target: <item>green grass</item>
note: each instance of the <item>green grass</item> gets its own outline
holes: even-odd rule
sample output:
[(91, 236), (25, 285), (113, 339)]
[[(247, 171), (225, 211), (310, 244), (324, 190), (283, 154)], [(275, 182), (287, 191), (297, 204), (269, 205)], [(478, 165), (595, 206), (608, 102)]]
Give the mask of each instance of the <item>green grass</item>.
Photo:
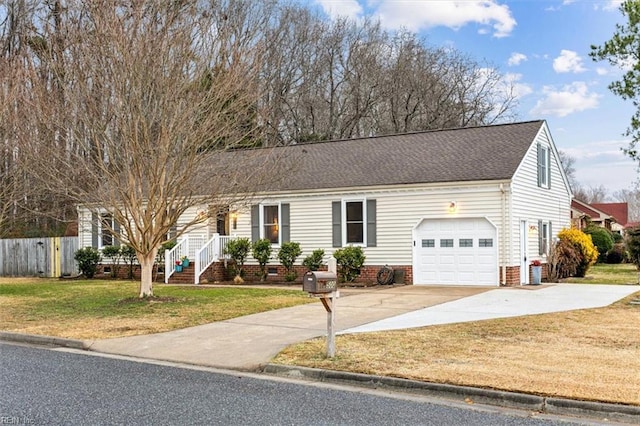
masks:
[(631, 264), (596, 264), (590, 268), (584, 278), (578, 278), (572, 277), (563, 281), (568, 283), (593, 284), (638, 284), (638, 273), (635, 265)]
[(12, 280), (2, 279), (0, 283), (0, 302), (3, 307), (0, 317), (0, 330), (15, 331), (79, 338), (102, 338), (164, 331), (233, 318), (240, 316), (312, 302), (305, 292), (297, 290), (239, 287), (203, 287), (154, 285), (154, 298), (147, 300), (137, 298), (139, 283), (130, 281), (110, 281), (92, 280), (70, 281), (46, 280)]

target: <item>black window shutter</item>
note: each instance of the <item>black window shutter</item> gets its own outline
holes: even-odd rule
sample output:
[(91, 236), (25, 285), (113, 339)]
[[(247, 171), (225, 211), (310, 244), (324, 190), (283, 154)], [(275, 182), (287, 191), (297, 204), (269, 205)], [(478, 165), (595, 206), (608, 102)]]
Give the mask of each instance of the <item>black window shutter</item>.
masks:
[(280, 207), (281, 209), (281, 243), (290, 242), (290, 204), (286, 203), (282, 203)]
[(97, 248), (99, 247), (99, 243), (98, 226), (99, 217), (97, 213), (92, 213), (91, 220), (91, 243), (93, 248)]
[(542, 220), (538, 220), (538, 236), (539, 250), (539, 254), (542, 255), (544, 251), (543, 242), (544, 241), (543, 237), (543, 224)]
[(542, 147), (540, 143), (538, 143), (537, 146), (537, 184), (540, 188), (542, 185), (542, 171), (543, 173), (542, 164), (542, 158), (543, 152)]
[(342, 236), (341, 213), (341, 201), (332, 202), (332, 241), (333, 247), (342, 247)]
[(251, 227), (252, 243), (260, 239), (260, 228), (259, 211), (260, 205), (251, 205)]
[(546, 155), (546, 163), (547, 167), (546, 171), (547, 175), (547, 187), (551, 189), (551, 151), (552, 150), (548, 149), (545, 151)]
[(116, 246), (120, 246), (121, 243), (119, 237), (120, 239), (120, 227), (119, 222), (117, 222), (114, 218), (113, 223), (113, 228), (114, 226), (113, 233), (113, 245)]
[(376, 247), (377, 243), (376, 234), (376, 199), (368, 199), (367, 202), (367, 247)]

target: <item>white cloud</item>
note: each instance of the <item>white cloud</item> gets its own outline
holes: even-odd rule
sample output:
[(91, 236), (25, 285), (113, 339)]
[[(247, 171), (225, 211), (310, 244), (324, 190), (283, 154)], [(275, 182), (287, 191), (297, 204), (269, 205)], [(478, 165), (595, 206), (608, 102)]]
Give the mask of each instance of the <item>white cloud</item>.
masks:
[(378, 0), (376, 14), (386, 28), (396, 29), (404, 27), (412, 31), (418, 31), (425, 28), (440, 26), (448, 27), (456, 30), (468, 24), (475, 23), (484, 26), (478, 31), (482, 34), (487, 31), (487, 25), (492, 28), (493, 36), (498, 38), (508, 36), (517, 24), (508, 6), (504, 4), (498, 4), (495, 0), (473, 1), (469, 0), (463, 1), (450, 0), (446, 1), (410, 1)]
[(583, 143), (578, 146), (560, 149), (576, 159), (576, 180), (585, 186), (596, 186), (603, 185), (610, 193), (617, 190), (630, 188), (638, 178), (637, 164), (622, 152), (621, 148), (628, 146), (630, 140), (619, 139), (617, 140), (606, 140)]
[(603, 76), (608, 74), (608, 70), (602, 67), (597, 67), (596, 69), (596, 73), (601, 76)]
[(598, 104), (599, 99), (601, 96), (595, 93), (590, 93), (586, 83), (582, 82), (576, 82), (565, 86), (560, 91), (551, 86), (545, 86), (543, 89), (544, 98), (538, 101), (535, 106), (530, 112), (531, 115), (538, 116), (543, 116), (550, 115), (559, 117), (563, 117), (573, 113), (595, 108)]
[(510, 87), (512, 91), (516, 98), (521, 98), (532, 93), (533, 93), (533, 88), (529, 85), (525, 83), (519, 82), (522, 78), (522, 74), (514, 73), (506, 73), (503, 77), (505, 86)]
[(575, 51), (566, 50), (562, 49), (559, 57), (555, 58), (553, 62), (553, 67), (556, 72), (561, 73), (573, 72), (574, 73), (584, 72), (586, 69), (582, 65), (582, 58), (578, 56)]
[[(602, 4), (602, 10), (609, 11), (613, 11), (618, 10), (623, 1), (624, 0), (607, 0), (603, 6)], [(598, 9), (598, 5), (596, 2), (595, 8)]]
[(345, 17), (355, 19), (361, 17), (363, 13), (363, 9), (357, 0), (315, 0), (322, 8), (327, 15), (333, 19), (340, 17)]
[(522, 62), (527, 60), (528, 59), (526, 55), (521, 53), (515, 52), (513, 52), (508, 60), (508, 65), (511, 66), (516, 66), (520, 64)]

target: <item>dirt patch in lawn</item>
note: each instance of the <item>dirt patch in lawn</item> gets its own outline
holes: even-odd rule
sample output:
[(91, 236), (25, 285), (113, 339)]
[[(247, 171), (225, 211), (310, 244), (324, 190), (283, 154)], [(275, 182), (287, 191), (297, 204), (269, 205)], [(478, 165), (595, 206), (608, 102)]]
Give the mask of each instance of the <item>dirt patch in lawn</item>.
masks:
[(326, 359), (325, 339), (317, 339), (287, 348), (276, 357), (275, 363), (287, 364), (438, 382), (482, 387), (580, 399), (626, 403), (640, 405), (640, 340), (637, 335), (640, 322), (640, 306), (631, 304), (640, 294), (636, 294), (608, 307), (549, 314), (402, 330), (336, 336), (337, 357)]

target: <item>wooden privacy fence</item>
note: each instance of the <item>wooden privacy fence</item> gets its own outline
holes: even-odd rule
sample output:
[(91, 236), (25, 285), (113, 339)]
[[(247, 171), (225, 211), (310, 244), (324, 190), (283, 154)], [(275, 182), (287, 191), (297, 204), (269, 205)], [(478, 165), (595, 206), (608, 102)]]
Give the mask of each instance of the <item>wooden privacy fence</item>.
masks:
[(79, 247), (78, 237), (51, 237), (47, 238), (0, 239), (0, 276), (25, 276), (58, 277), (64, 275), (74, 275), (78, 273), (77, 263), (74, 259), (75, 252)]

